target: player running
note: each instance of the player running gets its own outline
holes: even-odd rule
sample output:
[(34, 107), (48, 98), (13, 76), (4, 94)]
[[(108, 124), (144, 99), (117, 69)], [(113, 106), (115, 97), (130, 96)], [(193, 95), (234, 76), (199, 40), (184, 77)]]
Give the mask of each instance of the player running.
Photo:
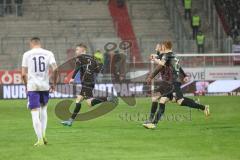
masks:
[[(146, 122), (145, 121), (143, 125), (150, 123), (152, 123), (154, 119), (158, 106), (158, 103), (161, 97), (161, 94), (159, 93), (152, 95), (152, 101), (150, 113), (148, 120)], [(164, 53), (164, 49), (163, 44), (157, 44), (156, 49), (155, 47), (156, 54), (151, 54), (150, 56), (150, 60), (154, 60), (154, 63), (158, 64), (158, 60), (161, 60)], [(183, 70), (182, 67), (180, 67), (179, 72), (180, 76), (182, 77), (183, 81), (187, 82), (188, 81), (188, 77), (187, 76)], [(165, 106), (164, 106), (159, 103), (159, 111), (163, 112), (161, 113), (163, 114), (165, 110)], [(163, 67), (160, 73), (161, 73), (161, 77), (165, 76), (163, 75), (168, 73), (166, 69), (165, 72)], [(171, 101), (174, 102), (176, 102), (174, 97)], [(189, 98), (185, 97), (183, 97), (187, 99)]]
[[(39, 146), (47, 144), (46, 134), (47, 122), (47, 105), (49, 98), (49, 91), (54, 92), (57, 81), (57, 67), (54, 55), (52, 52), (41, 48), (40, 38), (35, 37), (30, 40), (30, 48), (32, 49), (24, 53), (22, 61), (22, 75), (23, 83), (25, 84), (28, 98), (28, 107), (31, 111), (33, 126), (38, 139), (34, 146)], [(50, 67), (53, 71), (53, 83), (50, 88), (49, 81), (49, 71)]]
[(79, 44), (76, 48), (76, 63), (74, 71), (72, 78), (69, 82), (70, 84), (75, 82), (74, 81), (75, 77), (79, 71), (80, 73), (80, 79), (82, 87), (79, 95), (77, 95), (76, 101), (76, 105), (73, 113), (69, 120), (60, 122), (65, 126), (72, 126), (72, 124), (80, 111), (81, 107), (81, 103), (85, 100), (86, 100), (88, 105), (90, 106), (94, 106), (103, 102), (108, 101), (115, 103), (119, 102), (118, 101), (116, 97), (93, 98), (93, 91), (95, 84), (96, 79), (96, 75), (100, 72), (102, 68), (102, 64), (99, 63), (93, 56), (89, 55), (86, 54), (87, 47), (83, 44)]
[[(159, 101), (160, 103), (159, 109), (152, 122), (143, 125), (147, 128), (156, 128), (156, 126), (159, 121), (165, 110), (165, 103), (171, 100), (175, 97), (177, 103), (182, 106), (186, 106), (188, 107), (202, 110), (205, 114), (205, 116), (209, 116), (210, 114), (209, 106), (196, 103), (195, 101), (189, 98), (183, 97), (183, 94), (181, 88), (181, 82), (180, 69), (181, 67), (179, 63), (179, 59), (176, 56), (172, 51), (172, 43), (168, 41), (164, 43), (164, 53), (161, 59), (157, 59), (153, 57), (154, 61), (158, 63), (157, 67), (152, 74), (148, 77), (147, 82), (151, 83), (152, 79), (160, 72), (162, 73), (162, 79), (165, 81), (170, 82), (173, 86), (174, 88), (175, 89), (166, 95), (161, 97)], [(173, 94), (175, 91), (175, 96)]]

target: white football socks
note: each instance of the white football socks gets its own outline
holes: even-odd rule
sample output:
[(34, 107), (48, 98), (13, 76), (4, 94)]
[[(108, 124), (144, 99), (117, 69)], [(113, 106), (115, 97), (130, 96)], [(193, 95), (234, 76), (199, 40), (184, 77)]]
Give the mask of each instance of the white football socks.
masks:
[(47, 118), (47, 106), (42, 106), (40, 110), (40, 119), (42, 127), (43, 138), (44, 136), (45, 138), (46, 133), (47, 123), (48, 116)]
[(43, 138), (42, 131), (42, 126), (40, 120), (40, 113), (39, 109), (37, 110), (31, 111), (33, 126), (38, 139), (39, 140), (41, 140)]

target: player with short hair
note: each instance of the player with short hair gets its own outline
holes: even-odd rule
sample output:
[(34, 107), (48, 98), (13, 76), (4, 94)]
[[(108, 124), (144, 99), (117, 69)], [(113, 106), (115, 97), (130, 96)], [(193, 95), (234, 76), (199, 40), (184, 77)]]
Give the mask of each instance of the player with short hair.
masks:
[[(30, 48), (32, 49), (24, 53), (22, 61), (22, 75), (23, 83), (25, 84), (27, 93), (28, 101), (28, 107), (31, 111), (33, 126), (38, 139), (38, 141), (33, 145), (39, 146), (47, 144), (46, 134), (47, 122), (47, 105), (49, 98), (49, 91), (54, 92), (57, 81), (57, 66), (54, 55), (52, 52), (42, 48), (40, 38), (34, 36), (30, 41)], [(50, 79), (49, 74), (50, 67), (53, 71), (53, 83), (50, 87), (49, 83)]]
[(96, 79), (96, 75), (100, 72), (102, 68), (102, 64), (98, 62), (98, 61), (94, 56), (88, 55), (86, 54), (87, 48), (82, 42), (81, 44), (77, 45), (76, 50), (76, 55), (75, 60), (76, 58), (75, 68), (71, 79), (68, 83), (74, 83), (75, 76), (76, 76), (79, 71), (80, 73), (80, 79), (82, 87), (80, 92), (77, 96), (76, 101), (76, 105), (73, 113), (69, 120), (60, 122), (65, 126), (72, 126), (72, 124), (80, 111), (81, 107), (81, 103), (85, 100), (86, 100), (88, 105), (90, 106), (94, 106), (103, 102), (108, 101), (115, 103), (119, 102), (118, 101), (116, 97), (109, 97), (93, 98), (93, 92), (95, 84)]
[[(181, 88), (181, 81), (180, 70), (181, 66), (180, 66), (178, 57), (172, 52), (172, 44), (170, 41), (166, 41), (163, 43), (164, 51), (164, 55), (163, 55), (161, 60), (159, 59), (153, 58), (156, 63), (158, 63), (157, 67), (152, 74), (148, 77), (147, 82), (150, 83), (155, 76), (160, 72), (164, 71), (164, 75), (163, 73), (162, 76), (163, 80), (169, 82), (173, 85), (174, 89), (173, 91), (166, 95), (161, 97), (159, 101), (160, 102), (160, 106), (157, 114), (154, 119), (152, 123), (145, 124), (144, 126), (147, 128), (156, 128), (157, 124), (164, 112), (165, 111), (160, 109), (165, 107), (165, 103), (171, 100), (175, 97), (176, 99), (176, 101), (179, 105), (202, 110), (205, 114), (205, 116), (209, 116), (210, 114), (209, 106), (196, 103), (195, 101), (189, 98), (183, 97), (183, 94)], [(175, 91), (175, 96), (173, 94)]]
[[(143, 125), (150, 123), (152, 123), (154, 119), (158, 106), (159, 103), (159, 106), (159, 112), (160, 110), (162, 115), (163, 115), (165, 110), (165, 105), (161, 105), (159, 102), (160, 98), (161, 98), (161, 94), (160, 93), (156, 94), (152, 95), (152, 103), (149, 117), (148, 119)], [(150, 60), (155, 60), (153, 61), (157, 64), (159, 59), (160, 60), (161, 60), (164, 54), (164, 48), (163, 44), (159, 43), (158, 43), (155, 49), (156, 53), (157, 54), (151, 54), (150, 56)], [(186, 82), (188, 78), (184, 71), (183, 70), (180, 66), (179, 73), (183, 80), (184, 81)], [(162, 77), (163, 76), (166, 74), (167, 74), (167, 70), (164, 71), (164, 68), (162, 68), (161, 72), (160, 72)], [(173, 96), (172, 102), (175, 102), (175, 100)], [(185, 97), (185, 98), (189, 99), (186, 97)]]

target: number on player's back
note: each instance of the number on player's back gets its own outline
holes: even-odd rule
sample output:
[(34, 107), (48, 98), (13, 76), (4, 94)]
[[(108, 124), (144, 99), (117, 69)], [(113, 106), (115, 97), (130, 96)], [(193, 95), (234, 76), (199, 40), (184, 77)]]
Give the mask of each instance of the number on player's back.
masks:
[(34, 63), (35, 72), (45, 72), (46, 68), (45, 59), (45, 57), (43, 56), (36, 57), (38, 56), (32, 58), (32, 59)]

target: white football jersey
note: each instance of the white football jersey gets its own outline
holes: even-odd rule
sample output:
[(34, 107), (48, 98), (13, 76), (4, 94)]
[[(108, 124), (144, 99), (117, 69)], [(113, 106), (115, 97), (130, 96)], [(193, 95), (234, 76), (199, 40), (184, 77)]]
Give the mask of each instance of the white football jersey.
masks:
[(49, 67), (50, 67), (54, 64), (56, 64), (55, 58), (53, 53), (50, 51), (40, 48), (34, 48), (24, 53), (22, 61), (22, 67), (27, 67), (28, 69), (28, 78), (27, 87), (28, 91), (48, 91), (50, 87), (49, 84)]

